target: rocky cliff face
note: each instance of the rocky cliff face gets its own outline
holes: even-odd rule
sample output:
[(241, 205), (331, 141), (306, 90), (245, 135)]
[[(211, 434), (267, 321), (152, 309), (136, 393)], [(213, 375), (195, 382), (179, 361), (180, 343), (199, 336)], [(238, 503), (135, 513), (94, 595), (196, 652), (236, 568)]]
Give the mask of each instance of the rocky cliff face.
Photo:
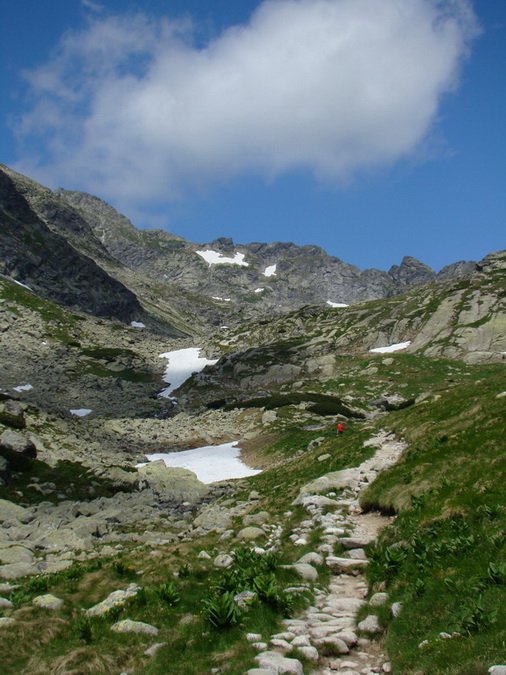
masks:
[[(236, 244), (229, 238), (219, 238), (209, 244), (199, 245), (159, 230), (137, 230), (129, 221), (100, 199), (81, 192), (58, 190), (55, 194), (77, 209), (106, 249), (126, 266), (160, 282), (207, 298), (214, 306), (216, 316), (233, 315), (237, 318), (259, 316), (265, 313), (278, 315), (305, 305), (349, 304), (396, 295), (410, 286), (424, 284), (437, 279), (438, 275), (430, 268), (411, 257), (405, 257), (399, 266), (394, 266), (387, 272), (375, 269), (362, 270), (326, 253), (323, 249), (316, 246), (298, 246), (289, 242)], [(460, 263), (445, 272), (446, 277), (468, 275), (474, 268), (474, 263)]]
[(67, 239), (46, 225), (31, 206), (10, 175), (5, 170), (0, 170), (0, 230), (2, 237), (0, 245), (1, 269), (2, 273), (26, 284), (43, 297), (50, 298), (67, 306), (87, 311), (98, 316), (113, 317), (125, 321), (130, 321), (145, 315), (135, 295), (124, 286), (111, 277), (90, 258), (72, 246)]

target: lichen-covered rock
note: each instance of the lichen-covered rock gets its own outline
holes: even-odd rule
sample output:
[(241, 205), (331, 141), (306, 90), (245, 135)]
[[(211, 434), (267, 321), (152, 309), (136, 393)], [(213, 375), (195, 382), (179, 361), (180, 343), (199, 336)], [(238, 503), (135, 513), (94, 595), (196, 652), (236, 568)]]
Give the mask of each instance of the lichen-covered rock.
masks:
[(34, 606), (50, 610), (58, 610), (63, 606), (64, 602), (63, 600), (51, 594), (46, 594), (33, 598), (32, 603)]
[(140, 490), (144, 489), (149, 487), (168, 500), (180, 503), (185, 502), (196, 503), (201, 499), (209, 492), (209, 488), (203, 483), (199, 481), (195, 473), (187, 469), (176, 467), (167, 467), (162, 460), (156, 460), (138, 468), (138, 475), (134, 485)]
[(383, 631), (379, 623), (378, 617), (375, 615), (369, 615), (362, 621), (357, 625), (358, 629), (365, 632), (377, 634)]
[(111, 630), (118, 633), (132, 633), (141, 634), (156, 635), (159, 633), (159, 629), (147, 623), (126, 619), (116, 623), (111, 626)]
[(28, 457), (35, 458), (37, 454), (36, 448), (32, 440), (23, 434), (10, 430), (5, 430), (0, 437), (0, 451), (2, 452), (6, 450), (24, 455)]
[(34, 559), (34, 555), (32, 551), (24, 546), (20, 545), (15, 545), (4, 548), (0, 548), (0, 564), (6, 564), (23, 562), (32, 563)]
[(303, 498), (309, 495), (315, 495), (325, 493), (332, 490), (337, 491), (350, 487), (354, 488), (357, 484), (357, 473), (352, 469), (346, 469), (341, 471), (331, 472), (326, 474), (316, 479), (305, 485), (300, 489), (300, 493), (294, 502), (295, 504), (302, 503)]
[(24, 429), (26, 425), (24, 407), (20, 402), (10, 399), (4, 401), (0, 401), (0, 423), (18, 429)]
[(210, 504), (204, 508), (194, 520), (194, 526), (200, 528), (205, 532), (227, 530), (232, 522), (232, 515), (229, 509), (220, 505)]
[(104, 600), (90, 608), (86, 612), (87, 617), (98, 617), (106, 615), (109, 611), (115, 607), (123, 605), (131, 598), (137, 595), (139, 588), (136, 584), (132, 584), (126, 589), (122, 589), (114, 591)]
[(39, 572), (38, 568), (34, 565), (26, 562), (21, 562), (17, 563), (12, 563), (4, 565), (0, 567), (0, 578), (4, 579), (9, 580), (17, 579), (26, 575), (35, 574)]
[(269, 521), (271, 515), (266, 511), (261, 511), (254, 514), (248, 514), (243, 517), (243, 525), (245, 526), (256, 525), (260, 525)]
[(265, 532), (261, 528), (253, 526), (249, 526), (240, 530), (237, 535), (237, 539), (252, 540), (257, 539), (260, 537), (265, 537)]
[(232, 557), (230, 555), (226, 554), (220, 554), (214, 559), (213, 564), (215, 567), (224, 568), (230, 567), (233, 563), (234, 561)]

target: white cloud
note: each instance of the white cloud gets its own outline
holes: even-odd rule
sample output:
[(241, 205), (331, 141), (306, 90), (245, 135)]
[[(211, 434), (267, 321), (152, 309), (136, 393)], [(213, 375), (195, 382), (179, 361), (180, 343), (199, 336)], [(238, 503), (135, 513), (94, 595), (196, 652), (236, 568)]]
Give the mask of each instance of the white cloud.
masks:
[(65, 35), (52, 61), (27, 75), (36, 102), (18, 123), (18, 134), (25, 148), (24, 159), (16, 167), (45, 182), (90, 190), (123, 205), (136, 206), (175, 197), (190, 189), (252, 171), (269, 178), (298, 168), (310, 169), (319, 180), (343, 179), (361, 169), (389, 164), (416, 151), (431, 129), (441, 96), (455, 86), (461, 61), (477, 28), (468, 0), (267, 0), (261, 3), (248, 24), (232, 27), (203, 47), (193, 45), (191, 25), (164, 19), (153, 20), (142, 14), (95, 19), (84, 31)]

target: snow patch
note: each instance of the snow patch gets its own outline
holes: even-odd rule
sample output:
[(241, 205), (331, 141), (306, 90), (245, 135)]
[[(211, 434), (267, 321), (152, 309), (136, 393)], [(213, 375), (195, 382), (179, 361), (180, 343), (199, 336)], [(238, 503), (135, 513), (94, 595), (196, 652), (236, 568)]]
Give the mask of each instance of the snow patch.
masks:
[(374, 348), (369, 350), (370, 352), (377, 353), (389, 353), (405, 349), (411, 344), (411, 341), (407, 341), (405, 342), (399, 343), (384, 347)]
[(263, 288), (258, 288), (253, 292), (258, 293), (265, 291), (265, 289)]
[(232, 300), (229, 298), (224, 298), (217, 296), (212, 296), (212, 300), (213, 299), (220, 301), (229, 302)]
[(330, 307), (337, 308), (342, 308), (347, 307), (350, 305), (343, 303), (338, 303), (328, 300), (326, 302)]
[(174, 399), (170, 394), (181, 385), (193, 374), (200, 371), (207, 365), (214, 365), (218, 360), (209, 360), (204, 357), (200, 357), (201, 348), (187, 348), (161, 353), (159, 357), (168, 359), (168, 363), (162, 380), (170, 385), (159, 394), (160, 397)]
[(93, 411), (90, 409), (70, 409), (70, 413), (77, 416), (82, 417), (83, 417), (91, 413)]
[(196, 253), (206, 260), (210, 266), (214, 264), (233, 264), (241, 266), (250, 266), (244, 259), (246, 254), (236, 252), (233, 257), (229, 257), (225, 256), (219, 252), (210, 249), (203, 251), (196, 251)]
[(29, 290), (29, 291), (33, 292), (33, 290), (27, 285), (21, 282), (16, 280), (17, 279), (12, 279), (13, 282), (17, 284), (24, 288)]
[(149, 461), (163, 460), (167, 466), (185, 468), (194, 472), (199, 480), (206, 483), (250, 476), (260, 473), (261, 471), (250, 468), (240, 460), (240, 449), (238, 445), (239, 441), (213, 446), (207, 446), (179, 452), (150, 454), (146, 456)]
[(14, 387), (13, 390), (17, 392), (26, 391), (33, 389), (33, 386), (30, 384), (24, 384), (26, 385), (21, 385), (17, 387)]
[(263, 273), (264, 276), (267, 277), (275, 276), (276, 274), (277, 265), (275, 263), (274, 265), (266, 267), (265, 271)]
[(144, 324), (140, 322), (132, 321), (130, 325), (133, 327), (138, 328), (144, 328), (146, 327), (145, 324)]

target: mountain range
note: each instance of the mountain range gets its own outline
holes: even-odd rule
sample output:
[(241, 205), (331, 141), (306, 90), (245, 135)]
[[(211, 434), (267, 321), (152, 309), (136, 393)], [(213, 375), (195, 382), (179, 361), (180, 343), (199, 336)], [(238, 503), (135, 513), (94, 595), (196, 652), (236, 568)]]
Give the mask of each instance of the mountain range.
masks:
[[(99, 198), (82, 192), (51, 190), (5, 166), (0, 166), (0, 647), (4, 675), (124, 674), (319, 675), (326, 673), (417, 675), (503, 675), (506, 610), (506, 517), (504, 427), (506, 392), (506, 251), (492, 252), (479, 262), (458, 262), (437, 272), (408, 256), (389, 270), (361, 270), (325, 253), (320, 247), (280, 243), (236, 244), (226, 237), (201, 245), (160, 230), (141, 230)], [(166, 466), (160, 455), (197, 449), (201, 463), (216, 465), (236, 446), (254, 475), (207, 484), (187, 468)], [(205, 355), (205, 368), (190, 375), (181, 365), (187, 350)], [(163, 396), (172, 373), (181, 386)]]

